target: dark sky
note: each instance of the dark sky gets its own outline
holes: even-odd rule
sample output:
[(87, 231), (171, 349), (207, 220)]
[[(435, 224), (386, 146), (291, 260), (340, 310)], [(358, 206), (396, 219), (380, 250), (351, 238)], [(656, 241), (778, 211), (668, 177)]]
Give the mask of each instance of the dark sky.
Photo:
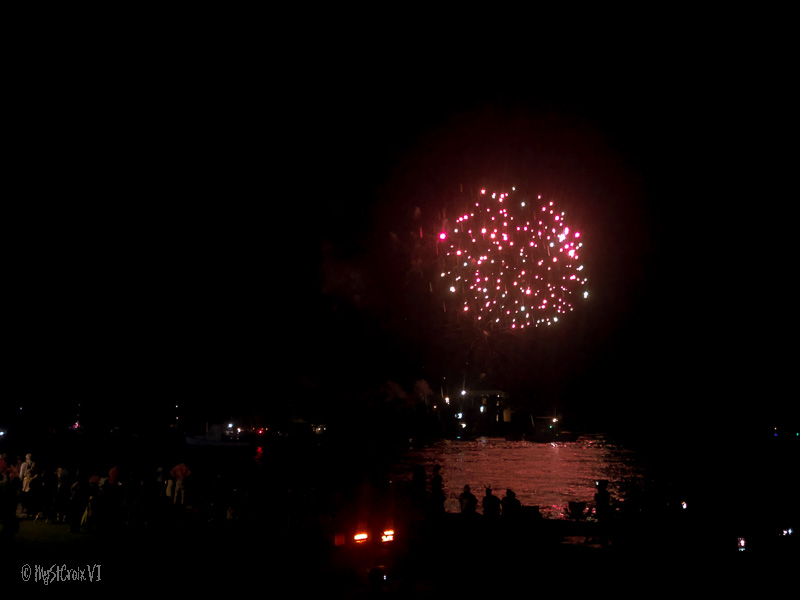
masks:
[(46, 75), (20, 72), (12, 130), (14, 199), (8, 206), (6, 280), (12, 356), (8, 366), (20, 400), (46, 410), (83, 397), (135, 415), (176, 397), (189, 406), (281, 406), (295, 392), (343, 398), (391, 379), (408, 385), (420, 377), (437, 382), (458, 352), (404, 278), (408, 266), (389, 250), (390, 233), (409, 234), (416, 206), (424, 223), (435, 227), (438, 205), (462, 185), (519, 183), (560, 195), (586, 234), (592, 302), (571, 323), (497, 349), (520, 390), (535, 402), (560, 402), (574, 414), (622, 413), (648, 419), (681, 412), (738, 422), (755, 412), (787, 413), (786, 385), (797, 324), (792, 290), (793, 144), (797, 132), (796, 105), (778, 52), (755, 62), (722, 53), (657, 53), (643, 62), (632, 47), (610, 56), (582, 53), (545, 58), (536, 46), (510, 53), (461, 55), (452, 49), (374, 54), (359, 46), (285, 61), (277, 58), (157, 61), (143, 69), (134, 56), (120, 62), (48, 63)]

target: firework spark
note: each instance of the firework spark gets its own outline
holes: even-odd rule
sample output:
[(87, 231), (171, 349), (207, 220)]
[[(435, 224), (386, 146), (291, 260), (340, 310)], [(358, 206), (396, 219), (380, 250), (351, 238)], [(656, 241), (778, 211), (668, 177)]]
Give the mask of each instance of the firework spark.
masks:
[(534, 201), (521, 200), (513, 187), (510, 192), (492, 193), (482, 190), (473, 203), (439, 234), (441, 277), (447, 299), (444, 306), (474, 321), (484, 330), (515, 330), (557, 323), (564, 316), (574, 310), (576, 299), (588, 298), (587, 281), (581, 260), (583, 245), (580, 232), (569, 226), (565, 213), (560, 211), (552, 200), (542, 200), (541, 195)]

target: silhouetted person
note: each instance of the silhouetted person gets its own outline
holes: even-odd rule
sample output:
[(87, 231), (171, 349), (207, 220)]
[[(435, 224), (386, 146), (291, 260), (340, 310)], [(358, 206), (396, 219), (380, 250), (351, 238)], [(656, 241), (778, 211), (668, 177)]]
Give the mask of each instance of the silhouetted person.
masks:
[(119, 470), (117, 465), (115, 464), (109, 471), (108, 477), (108, 481), (111, 486), (115, 486), (119, 478)]
[(433, 468), (433, 474), (431, 482), (431, 489), (443, 489), (443, 479), (441, 475), (441, 466), (437, 464)]
[(501, 501), (498, 497), (493, 495), (491, 488), (487, 487), (485, 490), (485, 495), (482, 500), (483, 515), (487, 518), (492, 519), (497, 519), (500, 515), (501, 505)]
[(64, 468), (60, 467), (56, 469), (51, 500), (51, 517), (58, 523), (66, 522), (68, 513), (70, 494), (70, 486), (67, 472)]
[(570, 519), (575, 520), (585, 520), (586, 516), (586, 502), (580, 501), (568, 501), (568, 515)]
[(29, 452), (25, 457), (25, 461), (20, 464), (18, 468), (19, 477), (22, 482), (22, 491), (27, 492), (29, 488), (32, 477), (31, 470), (33, 466), (32, 456)]
[(607, 489), (608, 480), (601, 480), (597, 482), (598, 489), (594, 496), (596, 516), (598, 521), (598, 526), (600, 542), (603, 547), (606, 547), (608, 543), (608, 532), (611, 509), (610, 498), (610, 494)]
[(19, 522), (17, 516), (17, 508), (21, 486), (21, 482), (16, 476), (16, 469), (8, 465), (4, 471), (0, 472), (0, 522), (2, 522), (2, 534), (0, 538), (1, 545), (12, 542), (19, 528)]
[(424, 505), (425, 495), (425, 471), (423, 465), (414, 465), (412, 468), (412, 478), (410, 490), (410, 501), (412, 510), (420, 514), (422, 513)]
[(608, 481), (602, 480), (597, 482), (598, 489), (594, 496), (595, 501), (596, 515), (600, 522), (607, 520), (610, 512), (610, 494), (607, 489)]
[(470, 515), (470, 516), (475, 514), (477, 506), (477, 498), (471, 493), (469, 485), (465, 485), (462, 493), (459, 497), (459, 501), (462, 514)]
[(89, 499), (88, 481), (79, 472), (77, 477), (70, 487), (69, 512), (69, 524), (71, 533), (79, 533), (80, 531), (82, 518), (87, 508)]
[(516, 498), (516, 494), (511, 489), (507, 489), (506, 493), (501, 502), (503, 519), (509, 521), (518, 519), (521, 513), (521, 502)]
[(443, 488), (443, 480), (440, 471), (441, 469), (440, 465), (434, 465), (433, 476), (431, 483), (431, 490), (429, 498), (429, 517), (437, 518), (445, 513), (445, 496)]
[(181, 462), (172, 469), (170, 473), (175, 479), (175, 488), (173, 500), (174, 504), (183, 504), (185, 496), (185, 481), (191, 473), (190, 469), (182, 462)]
[(29, 495), (31, 504), (31, 511), (34, 515), (36, 520), (47, 518), (47, 514), (50, 504), (50, 499), (51, 493), (54, 489), (53, 481), (54, 476), (45, 469), (41, 469), (34, 463), (33, 468), (34, 478), (31, 483)]
[(35, 462), (30, 462), (26, 461), (23, 465), (29, 465), (25, 472), (23, 480), (21, 498), (27, 517), (38, 517), (39, 507), (39, 503), (41, 495), (41, 481), (38, 467)]
[(32, 456), (29, 452), (25, 457), (25, 461), (20, 464), (19, 469), (19, 477), (22, 483), (20, 500), (26, 516), (30, 517), (33, 510), (33, 496), (36, 495), (31, 493), (31, 487), (33, 482), (36, 477), (35, 466), (32, 460)]

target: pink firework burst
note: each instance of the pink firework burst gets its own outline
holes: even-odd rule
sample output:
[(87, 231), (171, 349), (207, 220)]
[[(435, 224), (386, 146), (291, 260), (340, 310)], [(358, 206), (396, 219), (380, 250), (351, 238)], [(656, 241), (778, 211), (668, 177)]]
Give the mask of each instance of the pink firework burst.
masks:
[(534, 196), (525, 200), (513, 187), (509, 192), (481, 192), (459, 215), (439, 239), (440, 274), (446, 309), (474, 321), (482, 330), (522, 330), (543, 325), (552, 325), (574, 310), (577, 302), (588, 297), (587, 282), (582, 261), (584, 247), (580, 232), (570, 225), (566, 214), (559, 209), (554, 201)]

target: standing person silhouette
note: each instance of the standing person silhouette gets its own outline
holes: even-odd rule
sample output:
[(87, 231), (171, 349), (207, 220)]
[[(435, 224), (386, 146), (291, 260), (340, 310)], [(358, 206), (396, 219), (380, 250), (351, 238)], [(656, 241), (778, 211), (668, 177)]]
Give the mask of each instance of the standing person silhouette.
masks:
[(504, 520), (510, 521), (518, 519), (521, 513), (521, 502), (516, 498), (516, 494), (511, 489), (507, 489), (506, 494), (501, 501), (502, 509), (502, 513)]
[(605, 548), (608, 544), (608, 533), (611, 508), (611, 501), (610, 494), (607, 489), (608, 480), (599, 480), (597, 484), (598, 489), (594, 496), (596, 516), (598, 521), (598, 527), (601, 546)]
[(485, 495), (482, 500), (483, 515), (488, 519), (496, 520), (500, 515), (501, 505), (501, 501), (498, 497), (493, 495), (491, 487), (487, 487), (485, 490)]
[(190, 469), (182, 462), (171, 469), (170, 473), (175, 479), (175, 484), (173, 500), (173, 504), (178, 504), (180, 499), (180, 504), (183, 505), (185, 500), (185, 480), (191, 473)]
[(462, 493), (459, 497), (459, 501), (461, 509), (461, 513), (472, 516), (475, 515), (477, 506), (477, 498), (471, 493), (469, 485), (465, 485)]
[(438, 464), (433, 467), (433, 476), (431, 482), (431, 490), (429, 498), (429, 516), (433, 518), (437, 518), (443, 515), (445, 511), (445, 495), (443, 487), (443, 480), (440, 472), (442, 467)]
[(32, 455), (28, 453), (25, 460), (20, 466), (19, 473), (20, 480), (22, 481), (21, 498), (22, 505), (27, 517), (30, 517), (34, 508), (33, 504), (36, 493), (32, 493), (32, 485), (37, 476), (35, 464), (32, 460)]

